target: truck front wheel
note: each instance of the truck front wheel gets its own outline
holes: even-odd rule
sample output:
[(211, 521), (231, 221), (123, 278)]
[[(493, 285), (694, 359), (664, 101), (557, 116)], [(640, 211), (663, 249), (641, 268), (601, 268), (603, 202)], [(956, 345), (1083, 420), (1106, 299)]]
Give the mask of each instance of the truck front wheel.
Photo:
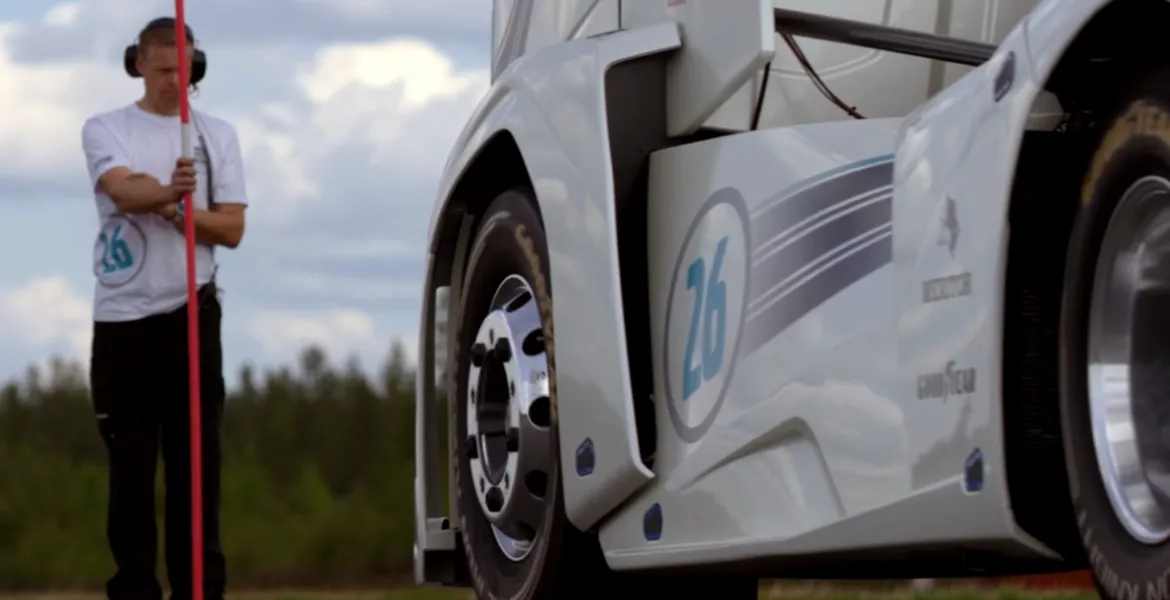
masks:
[(480, 599), (529, 600), (557, 597), (568, 576), (606, 570), (596, 540), (574, 530), (565, 517), (560, 483), (559, 448), (555, 418), (551, 291), (549, 287), (548, 260), (543, 227), (527, 189), (515, 189), (502, 194), (492, 202), (483, 217), (471, 247), (456, 338), (456, 406), (457, 456), (453, 457), (461, 531), (473, 585)]
[(667, 597), (716, 598), (723, 600), (755, 600), (759, 592), (755, 577), (718, 578), (614, 573), (608, 568), (595, 534), (578, 531), (564, 516), (556, 406), (556, 372), (548, 251), (543, 226), (530, 188), (519, 188), (503, 193), (492, 202), (481, 219), (470, 250), (462, 297), (461, 315), (454, 336), (458, 360), (455, 383), (456, 453), (453, 460), (460, 529), (473, 587), (481, 600), (541, 600), (557, 598), (593, 598), (634, 589)]

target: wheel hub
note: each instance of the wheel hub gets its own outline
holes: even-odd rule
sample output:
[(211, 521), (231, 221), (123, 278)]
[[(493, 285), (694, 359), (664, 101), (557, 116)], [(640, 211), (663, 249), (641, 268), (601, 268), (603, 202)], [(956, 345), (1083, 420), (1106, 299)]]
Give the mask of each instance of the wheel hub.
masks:
[(481, 323), (470, 351), (471, 362), (468, 374), (465, 447), (468, 453), (472, 482), (481, 510), (491, 524), (500, 549), (512, 560), (521, 561), (528, 555), (544, 521), (554, 456), (551, 434), (551, 407), (547, 360), (540, 312), (529, 284), (518, 276), (511, 276), (500, 285), (493, 298), (490, 310)]
[(1121, 197), (1103, 239), (1095, 275), (1089, 318), (1088, 377), (1090, 413), (1097, 460), (1105, 489), (1117, 519), (1134, 539), (1152, 546), (1170, 539), (1170, 180), (1153, 176), (1139, 179)]

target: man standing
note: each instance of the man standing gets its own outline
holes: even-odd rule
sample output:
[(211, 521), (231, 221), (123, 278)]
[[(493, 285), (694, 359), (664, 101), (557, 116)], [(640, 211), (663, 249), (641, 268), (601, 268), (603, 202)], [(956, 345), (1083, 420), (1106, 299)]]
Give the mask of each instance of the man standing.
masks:
[[(164, 18), (149, 22), (126, 53), (126, 72), (144, 80), (145, 94), (136, 103), (91, 117), (83, 125), (82, 138), (97, 209), (99, 227), (93, 256), (96, 281), (90, 381), (98, 428), (107, 448), (109, 461), (108, 540), (118, 569), (106, 585), (109, 600), (162, 600), (162, 589), (156, 579), (157, 541), (154, 501), (155, 472), (160, 445), (165, 467), (165, 557), (173, 600), (204, 600), (191, 598), (191, 505), (184, 218), (195, 219), (201, 361), (205, 599), (223, 599), (226, 576), (219, 529), (222, 409), (225, 395), (220, 334), (221, 309), (215, 284), (213, 246), (237, 247), (243, 237), (247, 199), (240, 147), (233, 125), (195, 110), (190, 116), (196, 132), (195, 160), (181, 159), (180, 89), (174, 19)], [(206, 70), (206, 56), (196, 50), (191, 53), (191, 84), (197, 83)], [(194, 193), (195, 214), (184, 215), (180, 203), (188, 190)], [(194, 51), (196, 40), (188, 27), (187, 42)]]

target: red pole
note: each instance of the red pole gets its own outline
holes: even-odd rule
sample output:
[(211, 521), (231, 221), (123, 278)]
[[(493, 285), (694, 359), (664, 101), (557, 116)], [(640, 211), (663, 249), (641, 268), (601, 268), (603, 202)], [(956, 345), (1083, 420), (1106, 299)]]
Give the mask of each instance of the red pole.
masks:
[[(193, 196), (189, 191), (184, 198), (184, 217), (186, 249), (188, 341), (191, 480), (192, 600), (203, 600), (203, 530), (201, 442), (201, 409), (198, 308), (196, 272), (194, 214), (195, 210)], [(176, 37), (179, 67), (181, 132), (183, 158), (194, 158), (188, 91), (189, 67), (187, 56), (187, 42), (184, 11), (184, 0), (175, 0), (176, 26)]]

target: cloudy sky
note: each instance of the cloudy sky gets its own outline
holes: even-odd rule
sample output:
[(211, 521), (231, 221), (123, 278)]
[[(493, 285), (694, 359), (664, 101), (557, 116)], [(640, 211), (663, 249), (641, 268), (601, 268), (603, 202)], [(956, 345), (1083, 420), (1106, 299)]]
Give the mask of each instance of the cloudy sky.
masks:
[[(377, 366), (395, 336), (413, 344), (416, 337), (425, 232), (441, 167), (463, 122), (488, 85), (491, 1), (473, 0), (187, 0), (187, 17), (209, 58), (209, 72), (193, 105), (234, 122), (240, 135), (251, 201), (245, 242), (235, 251), (218, 251), (225, 304), (224, 339), (229, 381), (244, 360), (265, 366), (289, 362), (307, 342), (322, 344), (338, 361), (350, 353), (359, 356), (369, 370)], [(80, 127), (87, 116), (127, 104), (141, 96), (141, 81), (127, 78), (120, 67), (121, 51), (150, 17), (173, 15), (173, 3), (155, 0), (26, 0), (0, 3), (0, 236), (0, 379), (11, 377), (54, 354), (88, 359), (93, 282), (91, 260), (96, 214), (80, 145)]]

